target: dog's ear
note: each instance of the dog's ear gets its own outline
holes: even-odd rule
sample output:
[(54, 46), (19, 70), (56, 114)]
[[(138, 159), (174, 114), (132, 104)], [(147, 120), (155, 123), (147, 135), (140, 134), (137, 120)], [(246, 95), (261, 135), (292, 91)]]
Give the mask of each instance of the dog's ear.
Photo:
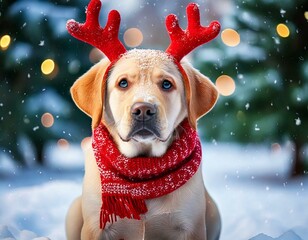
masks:
[(77, 106), (84, 112), (92, 118), (92, 130), (99, 125), (102, 119), (102, 113), (104, 104), (105, 90), (105, 83), (103, 83), (103, 78), (106, 70), (110, 62), (106, 57), (98, 63), (93, 66), (93, 67), (80, 77), (76, 81), (71, 88), (71, 94), (74, 101)]
[(189, 94), (188, 99), (189, 99), (188, 106), (188, 118), (190, 123), (192, 127), (196, 129), (197, 125), (197, 120), (210, 111), (214, 106), (217, 101), (219, 95), (217, 90), (215, 86), (209, 79), (194, 68), (188, 63), (183, 60), (181, 63), (188, 77), (189, 81), (189, 91), (186, 91), (186, 94)]

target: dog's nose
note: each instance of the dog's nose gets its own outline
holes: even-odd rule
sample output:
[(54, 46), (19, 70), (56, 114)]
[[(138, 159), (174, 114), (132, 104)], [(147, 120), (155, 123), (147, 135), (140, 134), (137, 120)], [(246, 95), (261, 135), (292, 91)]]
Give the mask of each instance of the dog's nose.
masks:
[(147, 121), (153, 118), (157, 112), (157, 110), (156, 106), (150, 103), (141, 102), (137, 102), (132, 106), (131, 111), (132, 116), (135, 120), (142, 121)]

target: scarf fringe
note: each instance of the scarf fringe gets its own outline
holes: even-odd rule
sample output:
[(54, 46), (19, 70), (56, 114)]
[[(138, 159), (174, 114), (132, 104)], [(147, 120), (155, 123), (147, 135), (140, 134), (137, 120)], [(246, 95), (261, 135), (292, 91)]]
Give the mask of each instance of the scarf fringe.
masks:
[(127, 196), (102, 196), (102, 205), (100, 213), (100, 228), (103, 229), (106, 227), (107, 222), (112, 223), (116, 222), (118, 217), (120, 218), (124, 218), (135, 219), (140, 220), (140, 214), (143, 214), (147, 212), (147, 207), (145, 201), (142, 199), (138, 199)]

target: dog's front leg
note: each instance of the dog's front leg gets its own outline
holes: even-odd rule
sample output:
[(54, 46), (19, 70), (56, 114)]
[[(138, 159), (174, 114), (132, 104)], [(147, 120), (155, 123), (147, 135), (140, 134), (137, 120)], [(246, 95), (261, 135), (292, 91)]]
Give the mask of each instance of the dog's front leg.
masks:
[(81, 234), (81, 240), (118, 240), (122, 239), (129, 240), (143, 240), (144, 238), (144, 225), (143, 221), (126, 219), (119, 219), (118, 221), (112, 224), (107, 224), (107, 227), (103, 230), (95, 228), (94, 230), (93, 226), (92, 226), (88, 224), (84, 224)]
[(217, 206), (207, 191), (206, 189), (205, 193), (206, 205), (206, 215), (205, 213), (206, 219), (206, 226), (207, 236), (208, 240), (218, 240), (220, 236), (221, 228), (221, 220), (219, 212)]
[(83, 219), (81, 207), (81, 197), (77, 197), (73, 202), (70, 207), (66, 217), (66, 234), (67, 240), (74, 240), (79, 239), (82, 237), (80, 236), (83, 223)]
[(107, 225), (106, 229), (102, 232), (100, 240), (118, 240), (122, 239), (129, 240), (143, 240), (144, 238), (144, 225), (143, 221), (124, 218), (126, 219), (119, 219), (115, 222), (112, 224), (107, 224)]
[(81, 240), (99, 240), (100, 238), (101, 230), (94, 230), (93, 227), (86, 223), (85, 222), (82, 228), (81, 235)]

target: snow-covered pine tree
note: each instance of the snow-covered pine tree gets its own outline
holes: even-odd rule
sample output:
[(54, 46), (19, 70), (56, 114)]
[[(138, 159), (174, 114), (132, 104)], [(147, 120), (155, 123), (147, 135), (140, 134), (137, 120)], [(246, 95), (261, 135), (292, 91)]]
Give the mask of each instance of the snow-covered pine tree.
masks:
[(222, 74), (227, 74), (235, 80), (236, 90), (232, 95), (227, 97), (221, 96), (218, 104), (206, 119), (203, 125), (205, 134), (220, 141), (265, 142), (273, 143), (291, 140), (294, 145), (294, 155), (292, 161), (292, 175), (303, 174), (305, 170), (304, 161), (304, 146), (308, 139), (308, 15), (308, 1), (302, 0), (283, 0), (279, 1), (269, 0), (234, 0), (234, 7), (231, 14), (225, 17), (222, 25), (223, 29), (230, 28), (236, 29), (241, 38), (240, 44), (235, 47), (228, 47), (221, 41), (216, 41), (217, 45), (213, 48), (205, 48), (198, 57), (200, 61), (200, 66), (213, 80)]
[[(70, 37), (66, 30), (66, 21), (70, 18), (76, 18), (81, 20), (84, 16), (84, 11), (88, 1), (70, 1), (62, 0), (52, 1), (47, 0), (43, 1), (0, 1), (0, 37), (9, 36), (10, 42), (8, 46), (0, 48), (0, 60), (1, 64), (0, 79), (0, 148), (21, 163), (25, 163), (26, 153), (20, 153), (20, 139), (29, 139), (33, 144), (37, 152), (37, 161), (43, 164), (44, 158), (43, 149), (46, 142), (52, 140), (64, 139), (70, 142), (79, 142), (85, 136), (90, 135), (91, 131), (89, 119), (77, 109), (70, 98), (69, 89), (74, 81), (93, 64), (89, 59), (89, 53), (92, 48)], [(48, 74), (44, 74), (41, 65), (46, 59), (50, 59), (54, 63), (53, 67), (47, 64), (45, 71), (53, 70)], [(42, 119), (44, 115), (46, 119)]]

